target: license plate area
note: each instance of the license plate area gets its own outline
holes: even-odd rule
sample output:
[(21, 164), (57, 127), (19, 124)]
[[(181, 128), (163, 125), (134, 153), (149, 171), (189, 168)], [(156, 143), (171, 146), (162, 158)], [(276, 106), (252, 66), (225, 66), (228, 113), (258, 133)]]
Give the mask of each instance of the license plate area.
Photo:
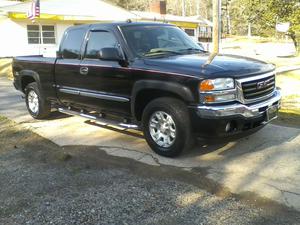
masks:
[(266, 114), (266, 120), (267, 122), (277, 118), (278, 116), (278, 107), (277, 105), (274, 105), (270, 106), (268, 109), (267, 107)]

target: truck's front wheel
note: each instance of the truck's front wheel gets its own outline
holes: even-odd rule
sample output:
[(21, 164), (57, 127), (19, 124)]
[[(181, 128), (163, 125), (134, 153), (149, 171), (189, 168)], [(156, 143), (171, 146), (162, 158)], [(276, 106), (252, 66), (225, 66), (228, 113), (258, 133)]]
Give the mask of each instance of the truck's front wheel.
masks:
[(169, 157), (173, 157), (178, 155), (185, 149), (191, 146), (192, 141), (192, 137), (190, 120), (187, 108), (183, 101), (173, 98), (163, 97), (165, 98), (159, 98), (152, 101), (147, 105), (144, 111), (142, 120), (143, 124), (144, 134), (147, 142), (150, 146), (157, 154)]
[(26, 85), (28, 86), (25, 89), (25, 93), (26, 105), (29, 112), (32, 117), (36, 119), (44, 119), (48, 117), (50, 115), (51, 111), (51, 106), (50, 102), (46, 101), (41, 95), (36, 82)]

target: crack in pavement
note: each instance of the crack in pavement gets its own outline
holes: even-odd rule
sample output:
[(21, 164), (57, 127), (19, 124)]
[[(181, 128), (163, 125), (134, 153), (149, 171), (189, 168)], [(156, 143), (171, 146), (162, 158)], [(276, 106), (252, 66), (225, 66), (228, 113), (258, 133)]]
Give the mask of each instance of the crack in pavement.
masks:
[(270, 186), (284, 194), (285, 193), (287, 193), (295, 195), (300, 196), (300, 193), (290, 191), (282, 189), (279, 188), (274, 185), (273, 185), (266, 183), (265, 184), (269, 186)]
[[(105, 151), (105, 149), (114, 149), (114, 151), (110, 153), (114, 153), (120, 150), (130, 151), (131, 152), (135, 152), (139, 154), (142, 154), (142, 156), (136, 159), (135, 160), (139, 161), (146, 156), (150, 156), (156, 164), (157, 163), (160, 167), (162, 164), (158, 161), (160, 160), (152, 155), (153, 154), (137, 151), (139, 150), (129, 149), (124, 147), (108, 146), (97, 146), (99, 149)], [(132, 157), (128, 157), (126, 158), (130, 158)]]

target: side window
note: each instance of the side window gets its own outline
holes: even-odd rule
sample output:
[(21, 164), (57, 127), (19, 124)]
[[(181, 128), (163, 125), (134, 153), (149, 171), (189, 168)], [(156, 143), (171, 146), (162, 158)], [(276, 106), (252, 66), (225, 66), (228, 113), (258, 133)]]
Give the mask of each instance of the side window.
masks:
[(78, 59), (80, 55), (81, 46), (83, 42), (85, 34), (85, 30), (81, 29), (73, 29), (75, 30), (71, 30), (68, 32), (66, 37), (62, 44), (61, 51), (64, 59)]
[(104, 31), (94, 31), (90, 33), (90, 36), (87, 44), (85, 58), (90, 58), (94, 59), (98, 58), (97, 54), (102, 48), (113, 47), (117, 47), (118, 45), (118, 43), (115, 37), (112, 33)]

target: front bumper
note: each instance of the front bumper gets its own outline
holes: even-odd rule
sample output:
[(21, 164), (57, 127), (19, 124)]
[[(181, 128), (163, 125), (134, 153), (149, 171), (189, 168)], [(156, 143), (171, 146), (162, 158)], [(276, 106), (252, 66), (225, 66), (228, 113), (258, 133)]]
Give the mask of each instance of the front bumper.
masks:
[(279, 90), (277, 89), (274, 93), (272, 97), (262, 102), (249, 105), (245, 105), (240, 103), (236, 103), (232, 105), (214, 106), (209, 106), (205, 105), (197, 106), (197, 114), (202, 118), (213, 118), (229, 116), (241, 116), (245, 118), (249, 118), (258, 116), (262, 114), (271, 106), (276, 105), (280, 108), (281, 94)]
[[(190, 112), (194, 131), (200, 136), (207, 137), (225, 137), (230, 136), (241, 133), (251, 133), (251, 129), (253, 131), (257, 130), (262, 127), (270, 121), (268, 114), (268, 110), (275, 107), (278, 110), (281, 106), (281, 95), (280, 90), (276, 89), (273, 95), (268, 99), (261, 102), (252, 104), (246, 105), (239, 103), (220, 105), (201, 105), (190, 108)], [(231, 125), (231, 129), (226, 129), (226, 126)]]

